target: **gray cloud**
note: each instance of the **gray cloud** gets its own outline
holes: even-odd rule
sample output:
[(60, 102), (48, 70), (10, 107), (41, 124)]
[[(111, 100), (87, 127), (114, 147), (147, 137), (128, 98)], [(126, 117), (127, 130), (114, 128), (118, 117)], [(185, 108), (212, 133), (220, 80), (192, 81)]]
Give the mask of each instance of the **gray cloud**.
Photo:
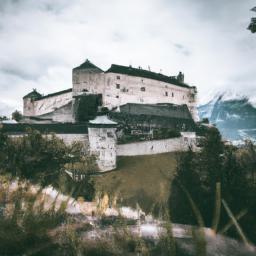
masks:
[(190, 50), (186, 47), (181, 44), (177, 43), (175, 43), (173, 44), (177, 51), (180, 52), (180, 53), (185, 55), (186, 56), (190, 56), (191, 54)]
[(256, 37), (246, 30), (250, 17), (254, 14), (249, 11), (256, 3), (251, 0), (245, 1), (235, 0), (231, 1), (223, 0), (175, 0), (171, 1), (163, 0), (131, 0), (127, 1), (111, 0), (107, 1), (101, 0), (37, 0), (9, 0), (0, 2), (0, 47), (1, 51), (0, 64), (0, 84), (1, 96), (7, 100), (9, 104), (21, 107), (21, 97), (33, 88), (38, 88), (43, 94), (71, 87), (71, 71), (74, 66), (78, 65), (87, 58), (104, 69), (108, 68), (111, 63), (139, 66), (147, 68), (149, 64), (152, 70), (159, 71), (171, 75), (177, 74), (179, 70), (184, 71), (186, 81), (198, 87), (201, 100), (211, 90), (216, 90), (226, 88), (241, 89), (254, 93), (256, 80), (255, 75), (256, 59), (254, 58), (256, 51)]

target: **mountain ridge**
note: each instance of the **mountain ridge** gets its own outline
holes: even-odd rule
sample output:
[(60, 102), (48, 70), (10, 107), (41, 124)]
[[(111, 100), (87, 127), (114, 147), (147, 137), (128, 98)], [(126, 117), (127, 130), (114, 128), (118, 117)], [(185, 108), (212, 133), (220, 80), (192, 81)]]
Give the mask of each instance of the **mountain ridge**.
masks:
[(235, 141), (242, 141), (246, 139), (249, 139), (256, 142), (256, 108), (251, 98), (245, 95), (240, 95), (236, 93), (231, 94), (228, 92), (223, 92), (215, 95), (209, 102), (198, 107), (199, 116), (201, 120), (207, 118), (211, 124), (215, 124), (220, 131), (224, 139)]

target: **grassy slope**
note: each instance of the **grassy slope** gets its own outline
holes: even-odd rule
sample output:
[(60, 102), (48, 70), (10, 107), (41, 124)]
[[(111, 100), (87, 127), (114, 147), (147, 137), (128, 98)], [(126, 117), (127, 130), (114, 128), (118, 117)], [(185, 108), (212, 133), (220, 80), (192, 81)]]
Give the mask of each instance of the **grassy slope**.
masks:
[(165, 153), (163, 154), (127, 157), (118, 157), (118, 167), (116, 171), (111, 172), (95, 177), (96, 189), (98, 191), (106, 192), (109, 196), (117, 196), (119, 202), (122, 201), (122, 205), (127, 205), (135, 207), (138, 202), (144, 211), (149, 212), (155, 210), (152, 208), (158, 208), (165, 205), (169, 195), (171, 181), (175, 172), (176, 166), (175, 153)]

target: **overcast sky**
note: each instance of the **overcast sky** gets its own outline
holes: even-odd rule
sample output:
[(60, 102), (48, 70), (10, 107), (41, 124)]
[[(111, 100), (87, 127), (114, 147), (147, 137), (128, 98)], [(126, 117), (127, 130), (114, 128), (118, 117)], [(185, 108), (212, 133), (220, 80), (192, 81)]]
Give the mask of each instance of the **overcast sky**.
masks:
[(204, 103), (210, 92), (228, 88), (239, 93), (247, 93), (256, 95), (256, 36), (246, 29), (253, 14), (250, 9), (256, 5), (256, 1), (250, 0), (0, 0), (0, 106), (8, 105), (21, 109), (23, 96), (33, 88), (37, 88), (39, 92), (45, 94), (72, 87), (71, 75), (72, 68), (80, 64), (87, 58), (104, 70), (113, 63), (125, 65), (140, 66), (147, 69), (149, 65), (151, 70), (169, 75), (175, 75), (180, 71), (185, 72), (185, 81), (198, 87), (200, 101)]

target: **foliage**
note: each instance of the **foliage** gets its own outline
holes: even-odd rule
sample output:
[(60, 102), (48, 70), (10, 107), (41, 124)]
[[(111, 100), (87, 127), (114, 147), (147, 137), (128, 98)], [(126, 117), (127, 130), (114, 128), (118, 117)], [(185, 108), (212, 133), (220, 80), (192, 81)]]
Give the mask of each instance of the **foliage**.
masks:
[[(44, 203), (41, 199), (40, 189), (36, 194), (31, 193), (30, 185), (23, 183), (23, 184), (12, 181), (6, 183), (1, 180), (0, 201), (1, 212), (0, 225), (0, 249), (1, 255), (39, 255), (38, 253), (51, 250), (55, 246), (54, 243), (49, 235), (48, 231), (55, 228), (65, 221), (66, 215), (64, 211), (65, 207), (61, 207), (56, 211), (54, 205), (48, 209), (45, 209)], [(17, 185), (16, 190), (11, 189), (11, 183)]]
[(153, 135), (148, 133), (142, 134), (130, 134), (131, 131), (127, 131), (119, 138), (118, 139), (118, 143), (121, 144), (130, 143), (135, 142), (153, 140), (151, 139), (157, 140), (173, 138), (176, 138), (181, 136), (181, 134), (178, 130), (169, 128), (160, 128), (158, 129), (154, 129), (153, 131)]
[(83, 172), (88, 176), (83, 182), (84, 189), (88, 188), (86, 195), (87, 198), (92, 198), (94, 193), (94, 189), (85, 167), (89, 165), (92, 166), (95, 160), (84, 154), (82, 146), (80, 143), (75, 143), (69, 146), (65, 145), (65, 143), (54, 134), (45, 135), (36, 130), (27, 129), (27, 134), (16, 138), (10, 138), (0, 130), (0, 171), (3, 173), (9, 173), (14, 177), (18, 177), (28, 179), (34, 182), (39, 183), (44, 186), (50, 184), (56, 187), (60, 177), (63, 173), (65, 165), (72, 164), (75, 162), (83, 164)]
[(0, 116), (0, 121), (4, 121), (9, 119), (5, 116)]
[(102, 216), (100, 220), (100, 225), (103, 226), (117, 226), (132, 225), (136, 225), (137, 221), (133, 219), (127, 219), (121, 216)]
[[(241, 221), (246, 232), (255, 242), (255, 236), (256, 222), (249, 216), (255, 216), (255, 210), (256, 202), (254, 194), (255, 192), (255, 184), (253, 186), (251, 177), (254, 177), (256, 171), (255, 162), (255, 148), (252, 144), (248, 144), (243, 148), (239, 149), (233, 146), (225, 146), (221, 140), (221, 136), (216, 128), (213, 127), (208, 129), (201, 151), (196, 153), (191, 151), (182, 154), (178, 162), (177, 174), (172, 185), (171, 194), (169, 201), (170, 213), (172, 217), (172, 221), (187, 224), (196, 224), (196, 219), (189, 204), (184, 188), (189, 194), (198, 207), (206, 226), (210, 227), (214, 218), (214, 211), (216, 203), (216, 184), (221, 184), (221, 196), (227, 203), (235, 215), (246, 209), (250, 211)], [(220, 224), (219, 228), (223, 227), (230, 218), (222, 211), (220, 218)], [(229, 235), (236, 236), (234, 228), (229, 231)], [(247, 226), (250, 220), (251, 227)], [(248, 174), (250, 174), (250, 178), (248, 180)]]
[(68, 150), (63, 141), (59, 139), (53, 134), (45, 137), (38, 131), (29, 129), (26, 135), (14, 139), (6, 138), (6, 143), (4, 148), (2, 148), (1, 153), (3, 154), (3, 158), (1, 162), (1, 169), (2, 169), (10, 173), (14, 176), (18, 176), (24, 178), (30, 179), (44, 183), (46, 182), (46, 178), (55, 177), (60, 168), (66, 161)]
[(22, 119), (22, 115), (20, 111), (16, 110), (12, 113), (12, 119), (18, 122)]
[(158, 129), (154, 129), (153, 132), (153, 138), (156, 139), (164, 139), (180, 137), (181, 135), (179, 131), (174, 129), (168, 128), (160, 128)]

